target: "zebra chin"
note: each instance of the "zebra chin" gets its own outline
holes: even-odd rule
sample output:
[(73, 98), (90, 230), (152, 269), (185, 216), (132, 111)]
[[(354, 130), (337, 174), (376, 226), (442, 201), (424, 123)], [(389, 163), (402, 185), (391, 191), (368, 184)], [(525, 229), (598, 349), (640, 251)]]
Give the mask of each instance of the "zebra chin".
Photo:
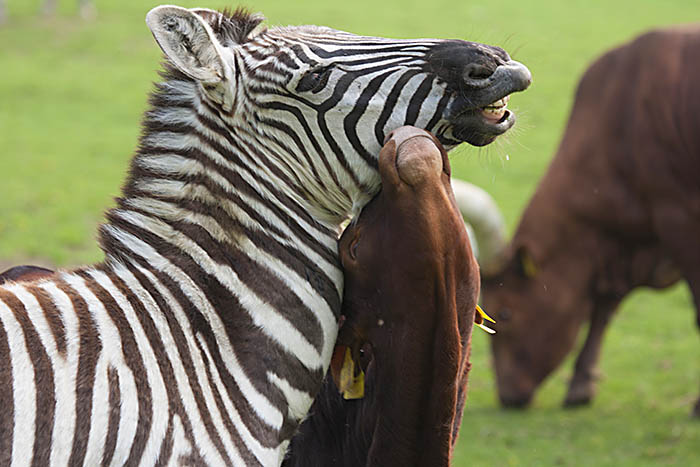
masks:
[(458, 142), (466, 142), (474, 146), (484, 146), (489, 144), (495, 140), (498, 136), (504, 133), (508, 130), (515, 124), (516, 118), (515, 114), (511, 110), (506, 110), (500, 120), (496, 121), (492, 121), (483, 116), (483, 111), (479, 110), (475, 110), (460, 115), (453, 124), (450, 132), (452, 139)]

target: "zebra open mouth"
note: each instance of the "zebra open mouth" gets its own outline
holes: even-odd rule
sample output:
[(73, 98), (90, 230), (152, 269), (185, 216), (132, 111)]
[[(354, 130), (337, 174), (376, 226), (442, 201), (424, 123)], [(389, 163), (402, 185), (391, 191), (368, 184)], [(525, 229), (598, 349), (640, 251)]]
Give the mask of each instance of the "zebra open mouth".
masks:
[(515, 114), (506, 108), (510, 96), (505, 96), (483, 107), (471, 108), (465, 109), (454, 117), (449, 120), (452, 125), (452, 137), (459, 142), (467, 142), (476, 146), (482, 146), (490, 143), (498, 136), (504, 133), (514, 125), (516, 120)]
[(506, 108), (512, 93), (525, 90), (531, 84), (531, 75), (529, 71), (524, 65), (511, 60), (500, 66), (487, 78), (465, 80), (465, 89), (459, 90), (448, 109), (451, 137), (455, 143), (466, 142), (476, 146), (482, 146), (490, 143), (499, 135), (504, 133), (515, 124), (515, 114)]
[(505, 97), (482, 108), (481, 111), (482, 116), (488, 121), (496, 124), (501, 123), (508, 119), (509, 115), (511, 114), (506, 108), (508, 102), (511, 96), (505, 96)]

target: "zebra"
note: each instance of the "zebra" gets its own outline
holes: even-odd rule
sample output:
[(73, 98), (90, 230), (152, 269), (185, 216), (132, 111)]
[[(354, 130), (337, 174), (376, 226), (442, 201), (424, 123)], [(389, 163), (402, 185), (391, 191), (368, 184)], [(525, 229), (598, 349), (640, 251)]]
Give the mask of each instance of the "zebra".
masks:
[(280, 465), (290, 440), (322, 384), (337, 336), (343, 277), (336, 250), (340, 227), (380, 189), (376, 158), (386, 134), (405, 123), (430, 130), (449, 148), (465, 141), (475, 145), (486, 145), (513, 125), (515, 115), (505, 107), (509, 94), (526, 89), (531, 80), (529, 71), (500, 48), (458, 40), (398, 40), (354, 35), (324, 27), (308, 26), (263, 28), (263, 17), (241, 9), (225, 11), (159, 6), (147, 13), (146, 23), (167, 58), (143, 120), (143, 130), (122, 191), (97, 233), (105, 261), (28, 282), (8, 282), (0, 290), (0, 465)]

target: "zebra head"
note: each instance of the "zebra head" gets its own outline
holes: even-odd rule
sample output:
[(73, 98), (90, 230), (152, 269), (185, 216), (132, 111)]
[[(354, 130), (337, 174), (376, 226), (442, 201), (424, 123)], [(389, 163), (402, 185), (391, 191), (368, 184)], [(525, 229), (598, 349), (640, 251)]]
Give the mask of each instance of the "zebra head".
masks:
[(173, 66), (195, 82), (200, 107), (238, 138), (248, 140), (285, 174), (286, 182), (310, 204), (312, 210), (334, 220), (360, 208), (378, 189), (377, 155), (387, 135), (398, 126), (411, 125), (433, 132), (449, 150), (464, 141), (477, 146), (488, 144), (515, 124), (515, 115), (505, 108), (510, 94), (527, 88), (531, 81), (530, 71), (500, 48), (461, 40), (400, 40), (362, 36), (317, 26), (257, 28), (264, 18), (238, 10), (232, 13), (161, 5), (150, 11), (146, 20), (156, 40)]

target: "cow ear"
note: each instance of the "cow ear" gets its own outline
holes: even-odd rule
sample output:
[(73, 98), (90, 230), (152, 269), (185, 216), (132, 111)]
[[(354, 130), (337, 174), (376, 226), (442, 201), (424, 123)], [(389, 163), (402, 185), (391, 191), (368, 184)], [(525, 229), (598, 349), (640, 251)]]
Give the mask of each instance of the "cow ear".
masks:
[(146, 17), (146, 22), (158, 44), (168, 58), (177, 69), (194, 79), (209, 84), (216, 84), (227, 80), (232, 74), (233, 61), (229, 62), (224, 59), (223, 47), (212, 30), (203, 17), (191, 10), (174, 6), (160, 6), (151, 10)]
[(520, 275), (524, 278), (532, 278), (538, 273), (538, 269), (531, 255), (528, 250), (525, 246), (520, 246), (516, 251), (515, 257), (516, 263), (516, 267)]

